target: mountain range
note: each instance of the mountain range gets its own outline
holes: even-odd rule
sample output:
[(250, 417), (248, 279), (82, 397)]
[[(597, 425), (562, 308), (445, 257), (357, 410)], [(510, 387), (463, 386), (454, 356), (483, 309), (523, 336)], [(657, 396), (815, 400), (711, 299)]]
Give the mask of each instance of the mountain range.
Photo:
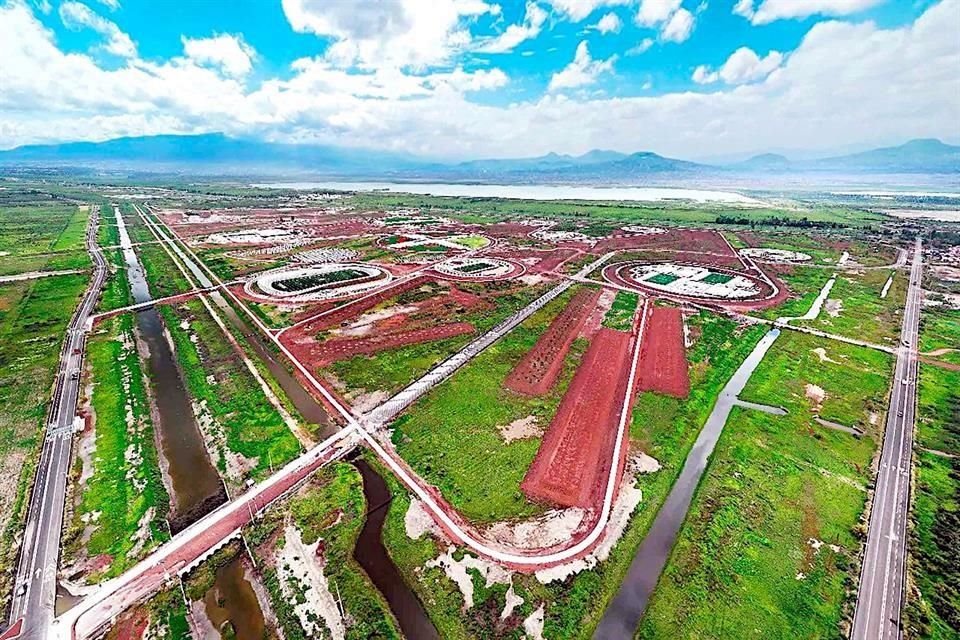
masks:
[(795, 161), (779, 154), (761, 154), (741, 162), (722, 165), (706, 164), (665, 157), (651, 152), (624, 153), (599, 149), (577, 156), (550, 153), (539, 157), (511, 159), (488, 159), (454, 163), (433, 162), (406, 154), (324, 145), (277, 143), (230, 137), (217, 133), (196, 135), (167, 135), (121, 138), (107, 141), (24, 146), (0, 152), (0, 168), (45, 167), (78, 167), (101, 170), (134, 171), (204, 175), (321, 176), (522, 183), (533, 182), (591, 182), (628, 184), (649, 177), (715, 177), (767, 174), (819, 173), (824, 174), (889, 174), (899, 173), (960, 174), (960, 148), (934, 139), (917, 139), (895, 147), (880, 148), (850, 155)]

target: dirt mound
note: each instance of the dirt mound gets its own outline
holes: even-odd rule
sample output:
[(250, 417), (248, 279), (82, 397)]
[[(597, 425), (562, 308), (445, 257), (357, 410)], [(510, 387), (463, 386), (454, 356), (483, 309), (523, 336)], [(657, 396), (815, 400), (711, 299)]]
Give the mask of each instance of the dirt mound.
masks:
[(651, 391), (685, 399), (690, 391), (688, 367), (685, 351), (682, 313), (679, 308), (651, 305), (642, 342), (637, 386), (639, 391)]
[(505, 386), (514, 391), (529, 395), (541, 395), (548, 392), (561, 372), (564, 359), (581, 328), (599, 298), (600, 291), (585, 289), (576, 294), (540, 337), (535, 345), (517, 364), (506, 379)]

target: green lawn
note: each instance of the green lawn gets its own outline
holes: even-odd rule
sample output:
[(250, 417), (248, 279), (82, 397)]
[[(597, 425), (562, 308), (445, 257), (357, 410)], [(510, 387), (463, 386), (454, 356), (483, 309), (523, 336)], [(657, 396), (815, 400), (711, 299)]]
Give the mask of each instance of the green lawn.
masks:
[[(145, 381), (133, 337), (135, 318), (132, 314), (123, 314), (109, 319), (97, 328), (88, 342), (88, 376), (85, 381), (94, 386), (91, 401), (95, 419), (95, 447), (89, 455), (93, 473), (83, 484), (77, 481), (84, 468), (80, 460), (73, 471), (77, 488), (74, 511), (64, 539), (65, 555), (69, 561), (79, 558), (90, 558), (104, 554), (110, 557), (109, 565), (102, 571), (86, 577), (90, 581), (113, 577), (125, 570), (170, 536), (165, 518), (169, 509), (169, 499), (161, 479), (153, 427), (146, 392)], [(85, 534), (88, 518), (94, 518)]]
[[(888, 355), (862, 348), (830, 343), (807, 335), (784, 332), (758, 367), (742, 395), (743, 399), (787, 408), (789, 414), (781, 417), (739, 408), (732, 412), (639, 630), (639, 638), (828, 637), (837, 636), (860, 542), (856, 528), (865, 504), (870, 462), (875, 451), (877, 427), (870, 424), (870, 412), (882, 411), (892, 364)], [(827, 390), (821, 414), (832, 421), (863, 426), (868, 435), (860, 439), (816, 425), (804, 387), (809, 383)], [(812, 350), (822, 345), (837, 363), (821, 363)], [(811, 538), (825, 543), (818, 552), (809, 542)]]

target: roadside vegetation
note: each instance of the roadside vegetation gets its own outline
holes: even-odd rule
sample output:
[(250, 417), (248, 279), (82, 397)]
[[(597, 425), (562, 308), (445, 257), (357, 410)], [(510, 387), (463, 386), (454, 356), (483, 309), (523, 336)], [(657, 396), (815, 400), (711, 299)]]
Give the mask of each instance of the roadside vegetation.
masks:
[(88, 206), (79, 207), (74, 204), (52, 204), (34, 205), (15, 206), (17, 207), (0, 206), (0, 276), (39, 271), (86, 269), (91, 264), (84, 245), (85, 229), (89, 213)]
[(64, 537), (64, 563), (90, 583), (121, 574), (169, 536), (166, 516), (169, 509), (169, 499), (161, 478), (145, 380), (135, 343), (133, 314), (121, 314), (105, 321), (93, 331), (87, 346), (87, 382), (93, 432), (80, 437), (72, 476), (73, 509)]
[[(840, 273), (817, 319), (799, 323), (827, 332), (886, 345), (895, 344), (900, 333), (901, 315), (905, 304), (908, 281), (908, 273), (874, 269), (863, 271), (845, 271)], [(895, 275), (885, 299), (880, 297), (887, 280), (891, 275)]]
[[(837, 635), (848, 604), (848, 589), (855, 578), (871, 459), (875, 453), (892, 363), (889, 355), (845, 344), (830, 343), (805, 334), (784, 332), (758, 367), (740, 398), (788, 410), (784, 417), (749, 409), (735, 408), (722, 435), (637, 635), (641, 638), (678, 637), (727, 638), (749, 633), (758, 637), (829, 637)], [(815, 414), (844, 425), (857, 425), (866, 432), (862, 438), (815, 423)], [(833, 362), (823, 360), (815, 350), (822, 348)]]
[(602, 322), (602, 326), (616, 330), (623, 331), (630, 331), (636, 311), (639, 300), (639, 295), (623, 291), (617, 291), (616, 295), (610, 309), (607, 312)]
[(925, 307), (921, 316), (921, 328), (918, 349), (922, 355), (960, 366), (960, 309), (954, 309), (942, 307)]
[(14, 543), (19, 540), (29, 493), (42, 439), (42, 433), (59, 359), (59, 354), (67, 325), (87, 285), (89, 275), (82, 273), (0, 284), (0, 479), (0, 532), (0, 567), (3, 576), (0, 580), (0, 602), (4, 604), (12, 591), (11, 580), (16, 547)]
[(771, 320), (781, 317), (800, 317), (808, 311), (826, 283), (833, 275), (832, 270), (813, 267), (795, 266), (780, 266), (774, 270), (779, 280), (785, 284), (791, 295), (780, 305), (757, 312), (751, 314)]
[(960, 372), (950, 371), (923, 363), (920, 368), (916, 461), (916, 481), (913, 506), (913, 523), (910, 542), (910, 568), (913, 586), (908, 605), (909, 629), (915, 637), (942, 640), (957, 640), (960, 636)]

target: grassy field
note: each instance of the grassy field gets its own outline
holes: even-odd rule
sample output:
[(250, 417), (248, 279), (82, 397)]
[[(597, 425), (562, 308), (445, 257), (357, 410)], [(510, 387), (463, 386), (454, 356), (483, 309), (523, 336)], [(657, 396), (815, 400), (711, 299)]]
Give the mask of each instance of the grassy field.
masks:
[(924, 309), (921, 318), (921, 329), (919, 343), (919, 349), (921, 353), (927, 353), (938, 350), (953, 349), (935, 356), (937, 359), (956, 364), (960, 364), (960, 310), (937, 307), (929, 307)]
[(374, 209), (400, 207), (415, 207), (440, 215), (455, 217), (466, 222), (489, 222), (516, 217), (568, 218), (587, 223), (607, 222), (619, 225), (639, 222), (714, 223), (719, 216), (733, 216), (761, 224), (774, 218), (798, 221), (805, 219), (812, 222), (834, 223), (846, 226), (866, 226), (884, 219), (881, 215), (859, 210), (836, 207), (817, 207), (806, 210), (792, 210), (764, 208), (734, 208), (719, 204), (691, 205), (644, 203), (577, 201), (538, 201), (489, 198), (447, 197), (407, 194), (366, 193), (353, 196), (350, 200), (358, 206)]
[[(632, 450), (643, 450), (658, 459), (663, 466), (660, 472), (636, 477), (644, 498), (623, 536), (606, 562), (564, 581), (544, 585), (531, 576), (514, 576), (514, 593), (525, 599), (516, 611), (518, 621), (529, 615), (542, 603), (546, 604), (544, 636), (550, 638), (589, 638), (607, 604), (616, 592), (636, 550), (681, 468), (684, 460), (722, 387), (765, 330), (755, 327), (742, 330), (732, 321), (705, 312), (690, 319), (692, 332), (697, 341), (688, 354), (691, 363), (692, 391), (686, 401), (643, 393), (635, 407), (631, 429)], [(475, 606), (464, 615), (463, 598), (455, 585), (438, 569), (424, 567), (425, 563), (447, 550), (427, 536), (413, 541), (405, 533), (404, 516), (409, 505), (409, 494), (387, 474), (394, 496), (384, 530), (384, 540), (393, 558), (424, 601), (443, 638), (494, 638), (491, 630), (496, 627), (501, 638), (522, 638), (522, 630), (497, 623), (499, 613), (504, 607), (506, 584), (486, 588), (479, 574), (474, 574)]]
[[(394, 441), (401, 455), (429, 482), (438, 486), (446, 499), (469, 519), (484, 522), (541, 513), (542, 508), (527, 501), (519, 489), (519, 485), (539, 445), (539, 438), (523, 439), (505, 443), (497, 427), (534, 415), (544, 428), (550, 422), (585, 345), (577, 342), (568, 356), (560, 382), (546, 397), (529, 398), (503, 388), (504, 379), (575, 293), (572, 289), (549, 304), (424, 397), (394, 422)], [(497, 469), (498, 482), (490, 482), (492, 469)]]
[(87, 284), (89, 276), (85, 273), (50, 277), (0, 285), (0, 478), (0, 532), (0, 562), (4, 583), (0, 584), (1, 604), (11, 591), (9, 581), (15, 541), (19, 537), (25, 510), (27, 493), (32, 481), (40, 440), (65, 330)]
[(631, 327), (639, 299), (637, 294), (621, 291), (617, 291), (614, 301), (604, 317), (602, 323), (604, 327), (622, 331), (629, 331)]
[(88, 268), (90, 262), (84, 246), (84, 234), (89, 212), (89, 208), (62, 204), (45, 204), (17, 207), (0, 207), (0, 276), (33, 271), (80, 269)]
[[(477, 330), (472, 334), (385, 350), (370, 356), (360, 355), (333, 363), (330, 368), (336, 379), (335, 383), (345, 389), (351, 399), (361, 394), (377, 391), (393, 394), (423, 375), (429, 370), (510, 315), (528, 304), (544, 292), (544, 287), (530, 287), (497, 293), (498, 282), (485, 285), (460, 284), (460, 288), (466, 290), (475, 289), (474, 293), (491, 295), (488, 300), (495, 305), (494, 309), (464, 310), (444, 315), (443, 323), (463, 322), (472, 323)], [(379, 306), (375, 310), (387, 309), (391, 306), (415, 304), (423, 297), (415, 289)], [(433, 285), (425, 285), (424, 289), (435, 295), (440, 289)]]
[(85, 577), (91, 582), (117, 576), (170, 536), (165, 518), (169, 509), (169, 499), (161, 479), (145, 381), (133, 336), (135, 317), (131, 314), (123, 314), (107, 320), (95, 330), (88, 342), (88, 370), (86, 382), (92, 385), (91, 403), (94, 417), (95, 445), (86, 457), (81, 453), (74, 469), (74, 507), (64, 541), (66, 563), (99, 556), (107, 562), (103, 569)]
[(778, 277), (786, 286), (791, 295), (786, 301), (779, 305), (753, 314), (768, 319), (775, 319), (782, 316), (789, 317), (801, 316), (808, 311), (824, 285), (831, 277), (833, 272), (827, 269), (797, 266), (788, 268), (779, 273)]
[(881, 270), (871, 270), (858, 272), (846, 272), (839, 274), (821, 313), (815, 320), (798, 323), (828, 332), (887, 345), (895, 343), (899, 335), (901, 322), (901, 314), (905, 303), (908, 278), (905, 273), (897, 273), (885, 299), (880, 297), (883, 287), (893, 271)]
[[(191, 300), (179, 305), (158, 307), (175, 344), (177, 357), (188, 390), (196, 402), (203, 404), (211, 419), (210, 429), (216, 434), (217, 464), (222, 476), (236, 491), (248, 477), (258, 481), (269, 475), (271, 467), (278, 468), (298, 454), (300, 445), (231, 344), (199, 300)], [(244, 477), (239, 477), (227, 467), (227, 457), (235, 455), (242, 457)]]
[[(388, 605), (353, 557), (354, 546), (364, 523), (367, 509), (359, 473), (352, 465), (338, 462), (322, 469), (311, 478), (308, 484), (286, 503), (283, 509), (272, 510), (265, 519), (250, 529), (248, 540), (260, 557), (270, 557), (284, 545), (283, 526), (292, 523), (299, 529), (304, 545), (322, 540), (324, 572), (334, 593), (339, 595), (350, 621), (346, 637), (352, 639), (377, 638), (384, 639), (401, 637)], [(282, 594), (276, 570), (271, 561), (260, 567), (271, 601), (287, 640), (303, 640), (307, 637), (289, 602)], [(303, 588), (296, 581), (291, 581), (290, 586), (296, 593)]]
[[(743, 399), (787, 408), (789, 414), (781, 417), (736, 407), (729, 420), (638, 632), (639, 638), (837, 637), (860, 544), (859, 521), (864, 506), (877, 429), (868, 416), (882, 407), (890, 374), (891, 359), (885, 354), (851, 346), (829, 346), (828, 355), (839, 363), (822, 363), (812, 351), (824, 343), (804, 334), (783, 333), (752, 377), (742, 395)], [(860, 439), (815, 425), (803, 386), (811, 383), (828, 391), (821, 413), (833, 421), (864, 426), (868, 434)]]
[(916, 588), (911, 594), (908, 610), (909, 629), (914, 637), (942, 640), (957, 640), (960, 636), (960, 458), (947, 458), (926, 450), (931, 449), (956, 456), (960, 454), (960, 373), (926, 365), (921, 365), (918, 407), (916, 469), (910, 554), (911, 575)]

